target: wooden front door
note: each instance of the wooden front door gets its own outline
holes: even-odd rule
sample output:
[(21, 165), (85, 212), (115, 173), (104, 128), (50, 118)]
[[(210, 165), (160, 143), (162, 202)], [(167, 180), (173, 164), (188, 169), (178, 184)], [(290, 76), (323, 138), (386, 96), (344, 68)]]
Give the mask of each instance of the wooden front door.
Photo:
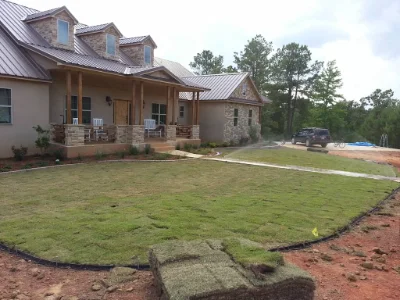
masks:
[(114, 103), (114, 124), (117, 125), (129, 125), (129, 101), (121, 100), (115, 100)]

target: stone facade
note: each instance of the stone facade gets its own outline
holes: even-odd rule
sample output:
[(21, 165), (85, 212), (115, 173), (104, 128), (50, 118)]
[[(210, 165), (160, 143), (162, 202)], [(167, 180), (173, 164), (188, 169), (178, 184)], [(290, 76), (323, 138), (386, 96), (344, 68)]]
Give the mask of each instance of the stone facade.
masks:
[(230, 97), (244, 99), (248, 100), (252, 100), (256, 102), (259, 102), (258, 98), (256, 95), (257, 93), (252, 84), (249, 78), (246, 78), (235, 90)]
[[(54, 16), (53, 16), (35, 21), (29, 22), (30, 25), (48, 42), (55, 47), (64, 49), (74, 51), (74, 20), (64, 11), (62, 11)], [(58, 30), (57, 21), (58, 19), (69, 22), (69, 44), (62, 44), (58, 42)]]
[(154, 64), (154, 45), (149, 41), (145, 41), (144, 44), (134, 45), (122, 45), (121, 47), (121, 51), (122, 51), (130, 57), (134, 63), (135, 66), (144, 66), (146, 65), (144, 61), (144, 47), (145, 45), (150, 46), (152, 50), (151, 53), (151, 66), (155, 65)]
[(127, 143), (131, 143), (132, 137), (132, 131), (131, 126), (127, 125), (116, 125), (116, 138), (115, 142), (121, 144)]
[(65, 145), (68, 146), (83, 146), (84, 144), (84, 133), (85, 125), (79, 125), (65, 124)]
[[(260, 136), (261, 127), (259, 123), (259, 111), (261, 107), (257, 106), (243, 104), (229, 103), (225, 103), (225, 115), (226, 121), (224, 127), (224, 142), (233, 142), (238, 143), (241, 138), (249, 138), (249, 130), (252, 125), (256, 128), (258, 136)], [(235, 126), (234, 110), (238, 109), (237, 125)], [(252, 111), (251, 126), (249, 126), (249, 113), (250, 109)]]
[[(99, 32), (91, 34), (85, 34), (80, 36), (96, 53), (103, 57), (108, 59), (119, 60), (119, 34), (116, 29), (112, 26), (108, 28), (103, 32)], [(115, 55), (109, 55), (106, 50), (106, 39), (107, 34), (110, 34), (115, 36), (116, 40), (116, 50)]]
[(198, 125), (194, 125), (193, 124), (192, 129), (191, 139), (200, 139), (200, 126)]
[(143, 144), (144, 142), (144, 134), (145, 128), (144, 130), (144, 125), (133, 125), (129, 126), (131, 127), (132, 140), (131, 141), (132, 145), (136, 145)]
[(174, 125), (167, 125), (166, 128), (165, 133), (167, 141), (175, 141), (176, 139), (176, 127), (178, 126)]

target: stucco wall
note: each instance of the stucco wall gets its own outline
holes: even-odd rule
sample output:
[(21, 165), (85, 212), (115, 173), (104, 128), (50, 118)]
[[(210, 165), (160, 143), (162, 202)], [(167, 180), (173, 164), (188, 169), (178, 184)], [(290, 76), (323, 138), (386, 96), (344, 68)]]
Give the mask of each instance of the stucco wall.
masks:
[(200, 139), (204, 142), (213, 142), (220, 143), (224, 141), (224, 129), (225, 119), (224, 115), (225, 109), (225, 104), (220, 102), (208, 103), (200, 101), (200, 114), (199, 118), (200, 130)]
[(189, 103), (186, 101), (179, 101), (178, 107), (183, 106), (184, 108), (184, 114), (183, 118), (179, 116), (179, 107), (178, 110), (177, 116), (178, 118), (178, 123), (181, 125), (191, 125), (191, 103)]
[(32, 127), (36, 125), (40, 125), (49, 128), (49, 84), (43, 83), (36, 83), (19, 80), (0, 79), (0, 88), (10, 88), (12, 95), (12, 124), (0, 124), (0, 157), (10, 157), (13, 155), (11, 149), (14, 144), (17, 148), (21, 145), (28, 147), (29, 154), (33, 154), (38, 152), (34, 142), (37, 137), (36, 133)]

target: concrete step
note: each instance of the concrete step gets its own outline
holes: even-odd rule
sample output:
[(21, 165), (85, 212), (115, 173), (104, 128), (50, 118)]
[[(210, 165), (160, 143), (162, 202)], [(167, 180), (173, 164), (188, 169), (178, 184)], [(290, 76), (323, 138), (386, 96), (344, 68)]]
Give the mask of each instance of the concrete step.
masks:
[(152, 144), (152, 150), (153, 148), (155, 152), (166, 152), (170, 151), (175, 150), (175, 146), (167, 145), (166, 145), (155, 147)]

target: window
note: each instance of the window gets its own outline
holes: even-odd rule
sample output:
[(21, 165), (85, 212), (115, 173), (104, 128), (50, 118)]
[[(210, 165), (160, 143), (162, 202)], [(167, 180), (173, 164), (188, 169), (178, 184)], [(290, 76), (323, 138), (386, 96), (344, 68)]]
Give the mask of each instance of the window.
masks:
[(11, 108), (11, 89), (1, 88), (0, 89), (0, 124), (11, 124), (11, 115), (12, 117)]
[(252, 110), (249, 110), (248, 125), (248, 126), (252, 126)]
[(247, 84), (247, 82), (245, 82), (244, 84), (243, 82), (242, 89), (242, 95), (245, 96), (246, 96), (247, 92), (247, 87), (248, 89)]
[(156, 120), (156, 124), (158, 125), (162, 124), (166, 124), (166, 106), (165, 104), (161, 104), (153, 103), (152, 106), (152, 119)]
[(115, 56), (116, 54), (116, 37), (114, 35), (108, 34), (106, 36), (106, 50), (107, 54)]
[[(82, 123), (85, 124), (91, 124), (91, 98), (89, 97), (82, 97)], [(78, 97), (76, 96), (71, 96), (71, 117), (74, 118), (78, 118)], [(66, 120), (66, 123), (72, 123), (72, 120), (67, 120), (67, 106), (65, 102), (65, 109), (64, 120)]]
[(144, 60), (146, 64), (151, 64), (151, 54), (152, 48), (149, 46), (144, 46)]
[(237, 126), (238, 124), (238, 109), (234, 109), (234, 126)]
[(59, 20), (58, 18), (57, 23), (58, 30), (57, 28), (58, 35), (57, 39), (59, 43), (67, 45), (69, 42), (69, 24), (67, 21)]
[(184, 118), (184, 106), (180, 106), (179, 113), (180, 118)]

